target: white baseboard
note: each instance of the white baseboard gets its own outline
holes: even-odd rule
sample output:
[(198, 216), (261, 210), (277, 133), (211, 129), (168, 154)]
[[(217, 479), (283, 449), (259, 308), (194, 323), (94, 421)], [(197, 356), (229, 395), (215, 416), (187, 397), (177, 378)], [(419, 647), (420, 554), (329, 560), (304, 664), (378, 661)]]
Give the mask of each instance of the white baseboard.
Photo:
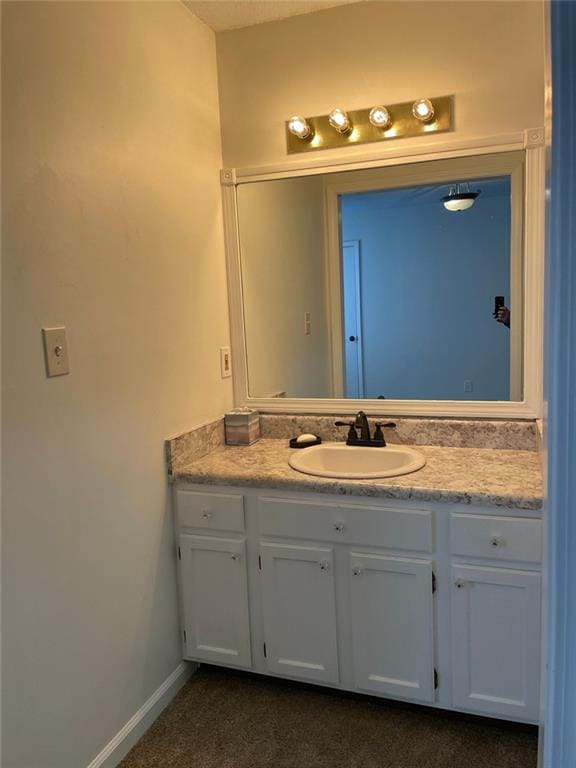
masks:
[(197, 669), (199, 665), (189, 662), (182, 662), (157, 689), (143, 705), (92, 761), (87, 768), (115, 768), (152, 724)]

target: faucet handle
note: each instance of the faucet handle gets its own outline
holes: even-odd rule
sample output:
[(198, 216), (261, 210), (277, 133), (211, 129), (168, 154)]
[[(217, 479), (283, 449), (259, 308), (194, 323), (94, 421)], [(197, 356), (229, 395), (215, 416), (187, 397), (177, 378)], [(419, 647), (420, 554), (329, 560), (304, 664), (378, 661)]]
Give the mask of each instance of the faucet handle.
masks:
[(347, 444), (353, 443), (357, 442), (358, 438), (355, 422), (351, 421), (350, 422), (342, 421), (334, 422), (335, 426), (345, 426), (349, 427), (347, 438)]
[(386, 446), (385, 438), (383, 433), (382, 428), (395, 428), (396, 424), (392, 422), (375, 422), (374, 440), (381, 442)]

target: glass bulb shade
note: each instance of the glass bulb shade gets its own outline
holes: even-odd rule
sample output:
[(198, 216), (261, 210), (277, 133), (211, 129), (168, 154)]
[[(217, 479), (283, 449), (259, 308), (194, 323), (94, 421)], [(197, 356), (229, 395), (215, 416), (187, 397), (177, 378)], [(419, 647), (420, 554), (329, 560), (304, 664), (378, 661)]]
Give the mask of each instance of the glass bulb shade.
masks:
[(450, 211), (455, 212), (467, 210), (473, 206), (480, 192), (467, 192), (463, 193), (450, 194), (442, 199), (445, 208)]
[(414, 117), (422, 122), (430, 122), (434, 117), (434, 108), (431, 101), (428, 99), (421, 99), (413, 103), (412, 112)]
[(312, 130), (306, 120), (300, 116), (292, 116), (288, 122), (288, 128), (291, 133), (301, 139), (305, 139), (310, 137), (312, 133)]
[(351, 123), (346, 112), (338, 108), (336, 108), (330, 113), (329, 118), (329, 124), (334, 128), (341, 133), (347, 133), (351, 128)]
[(377, 106), (372, 108), (369, 114), (369, 122), (375, 127), (383, 129), (387, 128), (391, 123), (391, 117), (387, 108), (383, 106)]

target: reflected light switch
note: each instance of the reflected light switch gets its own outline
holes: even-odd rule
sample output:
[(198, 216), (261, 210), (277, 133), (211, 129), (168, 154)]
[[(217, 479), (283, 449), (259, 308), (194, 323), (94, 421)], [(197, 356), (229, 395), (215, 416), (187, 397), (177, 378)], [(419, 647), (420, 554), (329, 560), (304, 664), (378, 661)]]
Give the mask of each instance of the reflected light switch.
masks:
[(46, 328), (42, 329), (46, 367), (46, 372), (48, 377), (64, 375), (69, 373), (69, 363), (66, 330), (63, 326), (56, 328)]

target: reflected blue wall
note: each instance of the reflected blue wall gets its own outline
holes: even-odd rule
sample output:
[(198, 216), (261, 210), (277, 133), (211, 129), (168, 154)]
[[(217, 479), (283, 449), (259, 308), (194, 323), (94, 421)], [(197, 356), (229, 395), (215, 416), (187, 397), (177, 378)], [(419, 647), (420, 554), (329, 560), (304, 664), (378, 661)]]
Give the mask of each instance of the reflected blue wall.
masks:
[[(491, 318), (495, 295), (504, 295), (509, 305), (510, 289), (510, 184), (507, 178), (474, 183), (483, 191), (472, 209), (457, 213), (446, 211), (440, 199), (448, 187), (424, 187), (342, 196), (341, 201), (342, 240), (360, 240), (364, 371), (365, 396), (405, 399), (509, 400), (509, 330)], [(472, 382), (472, 391), (465, 392), (464, 381)]]

